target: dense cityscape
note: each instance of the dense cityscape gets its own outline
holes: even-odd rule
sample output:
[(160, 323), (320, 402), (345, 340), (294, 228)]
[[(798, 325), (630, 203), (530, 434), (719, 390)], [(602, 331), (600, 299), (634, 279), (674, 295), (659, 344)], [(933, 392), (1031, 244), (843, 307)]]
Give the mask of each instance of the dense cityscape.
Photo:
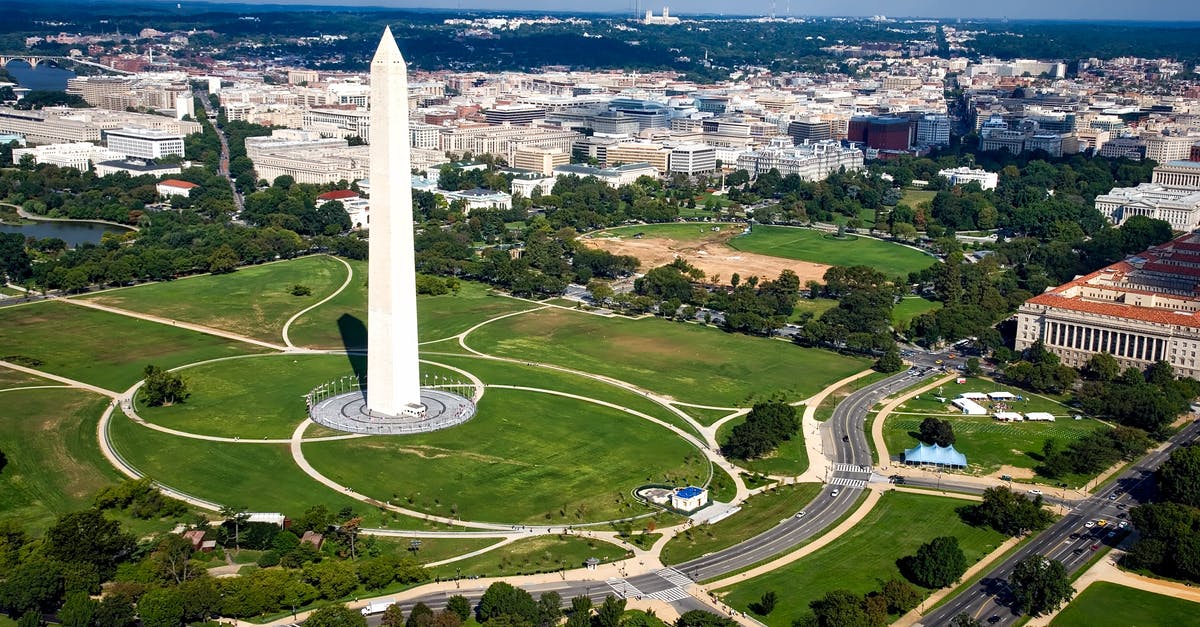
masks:
[(778, 1), (762, 14), (710, 13), (636, 3), (612, 13), (132, 2), (85, 6), (18, 1), (0, 33), (0, 627), (242, 625), (461, 627), (815, 627), (1190, 624), (1200, 601), (1200, 294), (1200, 26), (1164, 7), (1147, 22), (1115, 22), (1100, 10), (1072, 21), (956, 17), (814, 16)]

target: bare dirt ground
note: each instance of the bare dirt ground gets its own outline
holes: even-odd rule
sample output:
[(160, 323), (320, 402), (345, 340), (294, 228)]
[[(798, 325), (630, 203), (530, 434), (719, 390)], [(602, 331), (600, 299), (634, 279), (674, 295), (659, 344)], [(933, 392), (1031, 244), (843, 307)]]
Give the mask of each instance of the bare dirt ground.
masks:
[(734, 273), (738, 273), (743, 280), (751, 276), (757, 276), (765, 280), (774, 280), (785, 269), (790, 269), (796, 273), (802, 285), (809, 280), (822, 281), (828, 265), (787, 259), (735, 250), (724, 243), (731, 234), (716, 234), (698, 241), (680, 241), (663, 238), (648, 238), (638, 239), (617, 237), (584, 239), (587, 245), (621, 255), (630, 255), (638, 258), (641, 263), (640, 272), (671, 263), (677, 257), (702, 270), (709, 279), (718, 276), (721, 282), (728, 282)]

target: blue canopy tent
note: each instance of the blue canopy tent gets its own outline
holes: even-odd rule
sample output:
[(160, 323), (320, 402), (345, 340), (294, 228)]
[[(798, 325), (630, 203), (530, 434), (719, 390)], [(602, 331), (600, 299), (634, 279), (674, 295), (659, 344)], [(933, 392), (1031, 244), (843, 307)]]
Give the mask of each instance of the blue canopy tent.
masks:
[(927, 464), (939, 466), (965, 468), (967, 464), (966, 456), (955, 449), (953, 445), (945, 447), (920, 443), (917, 447), (905, 450), (904, 461), (908, 464)]

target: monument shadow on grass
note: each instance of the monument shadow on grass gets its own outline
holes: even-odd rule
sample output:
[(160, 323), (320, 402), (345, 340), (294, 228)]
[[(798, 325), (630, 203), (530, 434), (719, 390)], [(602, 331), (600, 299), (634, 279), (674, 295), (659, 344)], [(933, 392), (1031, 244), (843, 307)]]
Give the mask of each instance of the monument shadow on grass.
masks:
[[(360, 382), (366, 381), (367, 374), (367, 357), (366, 353), (367, 339), (367, 328), (360, 319), (347, 313), (341, 315), (337, 321), (338, 326), (344, 348), (354, 375)], [(366, 392), (364, 386), (362, 393), (365, 399)]]

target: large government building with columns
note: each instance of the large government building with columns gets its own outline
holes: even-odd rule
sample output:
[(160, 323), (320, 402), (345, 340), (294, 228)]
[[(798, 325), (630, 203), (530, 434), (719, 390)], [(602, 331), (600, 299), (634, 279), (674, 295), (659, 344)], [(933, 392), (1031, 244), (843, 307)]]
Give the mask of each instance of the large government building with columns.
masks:
[(1173, 366), (1177, 375), (1200, 379), (1200, 247), (1200, 231), (1187, 234), (1029, 299), (1018, 310), (1016, 348), (1021, 351), (1040, 339), (1049, 351), (1059, 356), (1064, 364), (1075, 367), (1082, 366), (1094, 353), (1109, 352), (1124, 366), (1142, 369), (1156, 361), (1165, 360)]

